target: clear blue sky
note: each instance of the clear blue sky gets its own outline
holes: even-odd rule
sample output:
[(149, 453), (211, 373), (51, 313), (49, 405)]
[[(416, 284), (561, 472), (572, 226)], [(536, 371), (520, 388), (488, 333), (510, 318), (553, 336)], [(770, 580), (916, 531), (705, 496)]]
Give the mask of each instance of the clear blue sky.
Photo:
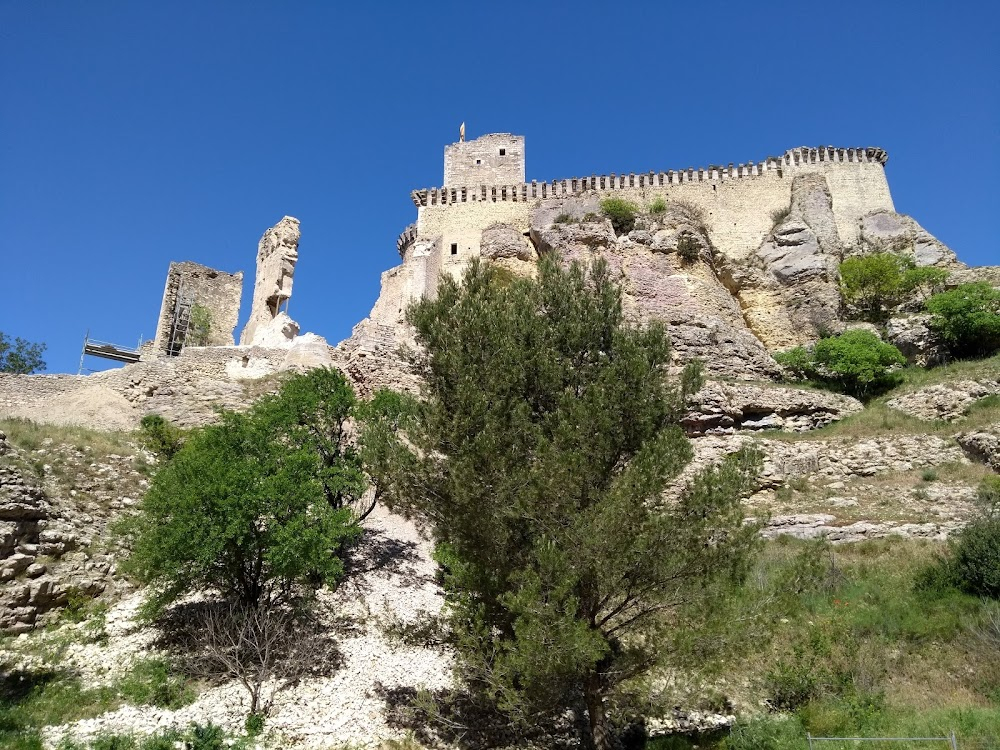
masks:
[(1000, 3), (992, 2), (496, 2), (20, 2), (0, 0), (0, 222), (6, 259), (0, 331), (47, 343), (49, 372), (76, 372), (83, 333), (126, 345), (153, 334), (168, 262), (183, 259), (246, 274), (242, 323), (248, 314), (257, 242), (262, 231), (288, 213), (302, 221), (302, 238), (290, 313), (306, 329), (338, 342), (369, 310), (378, 293), (380, 272), (398, 263), (394, 238), (417, 215), (408, 191), (441, 184), (443, 150), (466, 120), (469, 138), (496, 131), (525, 134), (529, 180), (761, 160), (798, 145), (878, 145), (889, 151), (888, 176), (897, 210), (911, 215), (971, 264), (1000, 263), (996, 231), (1000, 154)]

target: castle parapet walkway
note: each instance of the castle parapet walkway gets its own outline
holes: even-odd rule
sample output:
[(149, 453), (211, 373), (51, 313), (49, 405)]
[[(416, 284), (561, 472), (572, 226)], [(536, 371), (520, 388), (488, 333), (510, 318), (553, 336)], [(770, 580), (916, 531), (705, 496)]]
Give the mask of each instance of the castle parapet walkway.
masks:
[(411, 198), (417, 207), (473, 202), (524, 201), (549, 198), (569, 197), (592, 191), (598, 191), (652, 188), (696, 182), (716, 182), (769, 175), (783, 176), (784, 170), (817, 163), (848, 164), (876, 163), (884, 166), (888, 159), (887, 152), (877, 147), (839, 148), (830, 145), (814, 148), (801, 147), (787, 151), (780, 157), (768, 157), (764, 162), (722, 166), (711, 165), (706, 168), (691, 168), (675, 171), (601, 175), (541, 182), (535, 181), (510, 185), (459, 186), (416, 190), (411, 192)]

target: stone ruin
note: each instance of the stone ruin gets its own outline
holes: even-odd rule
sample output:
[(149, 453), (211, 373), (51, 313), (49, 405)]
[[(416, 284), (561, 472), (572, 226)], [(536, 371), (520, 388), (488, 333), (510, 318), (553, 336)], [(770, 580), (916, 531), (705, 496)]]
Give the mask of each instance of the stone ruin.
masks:
[[(243, 272), (230, 274), (193, 262), (170, 262), (155, 337), (151, 347), (155, 355), (177, 355), (185, 345), (230, 346), (234, 344), (233, 332), (238, 321), (242, 292)], [(199, 337), (195, 338), (192, 328), (192, 314), (196, 322), (207, 323), (207, 329), (199, 332)]]
[(265, 231), (258, 245), (255, 287), (250, 315), (240, 337), (240, 345), (279, 346), (286, 345), (298, 335), (299, 327), (281, 307), (286, 306), (291, 295), (294, 268), (298, 258), (298, 246), (300, 238), (300, 224), (298, 219), (286, 215), (274, 226)]

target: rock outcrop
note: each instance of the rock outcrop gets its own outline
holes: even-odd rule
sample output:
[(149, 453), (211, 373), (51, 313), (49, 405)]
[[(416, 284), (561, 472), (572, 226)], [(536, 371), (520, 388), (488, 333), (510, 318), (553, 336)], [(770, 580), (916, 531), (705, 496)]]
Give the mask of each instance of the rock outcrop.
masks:
[(919, 313), (890, 318), (886, 326), (885, 339), (898, 348), (907, 359), (909, 364), (921, 367), (929, 367), (943, 362), (946, 354), (946, 348), (929, 326), (931, 315)]
[(923, 420), (934, 420), (955, 421), (965, 416), (970, 406), (980, 399), (1000, 393), (1000, 378), (979, 380), (959, 380), (926, 387), (892, 399), (887, 402), (888, 406)]
[(860, 224), (860, 238), (862, 246), (866, 246), (874, 251), (885, 251), (898, 252), (911, 257), (917, 266), (935, 266), (952, 270), (960, 269), (965, 267), (951, 250), (923, 228), (912, 217), (885, 210), (880, 210), (862, 217)]
[(279, 314), (281, 306), (287, 302), (291, 295), (294, 268), (298, 258), (298, 246), (300, 238), (299, 220), (286, 215), (274, 226), (265, 231), (259, 243), (258, 249), (255, 284), (250, 316), (240, 338), (241, 345), (266, 345), (259, 338), (258, 330), (267, 327)]
[(820, 391), (745, 383), (710, 382), (691, 398), (689, 402), (690, 411), (681, 421), (689, 435), (730, 434), (740, 431), (755, 431), (773, 429), (795, 432), (803, 432), (819, 428), (862, 410), (864, 405), (851, 397)]
[(836, 283), (838, 266), (845, 250), (837, 229), (830, 190), (822, 174), (803, 174), (793, 178), (790, 208), (785, 216), (776, 216), (776, 224), (759, 249), (745, 261), (729, 263), (724, 271), (729, 286), (738, 298), (750, 327), (770, 351), (814, 341), (822, 331), (839, 330), (840, 298)]
[(986, 429), (962, 433), (956, 435), (957, 442), (971, 458), (987, 465), (995, 472), (1000, 473), (1000, 425), (994, 425)]
[[(93, 544), (104, 530), (111, 513), (136, 501), (117, 493), (118, 488), (139, 487), (130, 456), (96, 456), (66, 445), (58, 446), (47, 440), (42, 447), (28, 453), (11, 449), (6, 440), (1, 440), (4, 455), (0, 462), (0, 632), (13, 633), (26, 632), (47, 621), (74, 596), (84, 601), (116, 585), (112, 578), (114, 560), (106, 551), (94, 548)], [(29, 459), (45, 473), (57, 465), (60, 471), (72, 472), (72, 490), (57, 481), (41, 481), (29, 467)], [(115, 481), (126, 477), (119, 486)]]

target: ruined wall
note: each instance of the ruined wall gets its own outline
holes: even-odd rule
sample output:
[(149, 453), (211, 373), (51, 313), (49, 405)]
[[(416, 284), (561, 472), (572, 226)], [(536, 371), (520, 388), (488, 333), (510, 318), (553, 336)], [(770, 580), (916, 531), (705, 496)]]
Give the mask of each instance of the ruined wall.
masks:
[(300, 238), (300, 224), (298, 219), (286, 215), (274, 226), (265, 231), (258, 245), (255, 285), (250, 316), (240, 338), (241, 345), (253, 344), (258, 331), (263, 329), (276, 318), (282, 306), (291, 296), (294, 268), (298, 258), (298, 246)]
[(242, 292), (243, 272), (231, 274), (193, 262), (172, 262), (169, 266), (152, 350), (158, 353), (166, 353), (177, 299), (182, 289), (198, 305), (208, 310), (211, 321), (211, 325), (207, 344), (213, 346), (230, 346), (234, 344), (233, 332), (238, 320)]
[(133, 430), (145, 414), (156, 413), (181, 426), (199, 426), (217, 420), (216, 406), (238, 410), (250, 405), (250, 395), (260, 389), (251, 383), (278, 372), (335, 363), (330, 358), (334, 349), (325, 345), (326, 362), (311, 358), (303, 368), (297, 367), (303, 353), (296, 348), (234, 347), (187, 347), (177, 357), (161, 357), (90, 375), (16, 375), (0, 373), (0, 418), (18, 417), (44, 423), (79, 425), (101, 430)]
[(446, 146), (444, 154), (444, 185), (491, 185), (505, 183), (523, 183), (525, 179), (525, 160), (524, 137), (506, 133), (485, 135), (471, 141), (462, 141)]

